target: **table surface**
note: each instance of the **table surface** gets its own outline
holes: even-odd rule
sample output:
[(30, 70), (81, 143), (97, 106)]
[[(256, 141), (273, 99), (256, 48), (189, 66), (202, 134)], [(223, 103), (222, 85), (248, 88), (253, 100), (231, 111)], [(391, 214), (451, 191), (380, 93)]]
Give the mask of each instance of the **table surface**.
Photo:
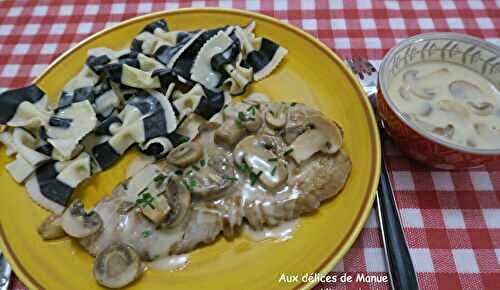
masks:
[[(0, 4), (0, 87), (11, 88), (26, 85), (59, 55), (89, 35), (126, 19), (149, 12), (187, 7), (215, 6), (253, 10), (281, 19), (301, 28), (318, 38), (342, 56), (364, 56), (377, 62), (397, 42), (409, 36), (424, 32), (439, 31), (451, 31), (478, 36), (500, 45), (500, 1), (370, 1), (366, 0), (350, 1), (253, 1), (142, 1), (111, 2), (72, 0), (64, 1), (5, 1)], [(386, 144), (384, 148), (401, 217), (420, 285), (422, 289), (499, 289), (500, 279), (500, 162), (467, 171), (447, 171), (428, 169), (407, 159), (391, 144)], [(350, 251), (332, 271), (332, 275), (357, 275), (361, 273), (380, 276), (387, 275), (376, 216), (373, 210), (364, 229)], [(358, 283), (319, 284), (316, 289), (389, 289), (388, 283)], [(26, 289), (18, 279), (14, 278), (10, 289)]]

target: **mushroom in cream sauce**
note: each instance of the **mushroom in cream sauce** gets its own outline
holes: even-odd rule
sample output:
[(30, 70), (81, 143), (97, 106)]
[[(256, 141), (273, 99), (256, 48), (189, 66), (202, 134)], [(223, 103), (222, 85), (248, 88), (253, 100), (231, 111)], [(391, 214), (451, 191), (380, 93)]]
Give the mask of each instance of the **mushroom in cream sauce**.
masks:
[(481, 149), (500, 149), (500, 136), (496, 128), (500, 128), (500, 92), (491, 82), (477, 73), (455, 64), (440, 62), (430, 62), (411, 65), (399, 72), (389, 85), (389, 96), (399, 111), (417, 126), (427, 131), (442, 140), (463, 146)]

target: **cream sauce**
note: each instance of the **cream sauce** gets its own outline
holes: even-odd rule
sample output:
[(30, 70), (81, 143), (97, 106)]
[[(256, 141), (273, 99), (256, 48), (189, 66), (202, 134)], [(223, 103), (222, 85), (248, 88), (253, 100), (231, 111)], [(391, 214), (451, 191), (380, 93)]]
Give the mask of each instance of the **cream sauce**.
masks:
[(253, 241), (259, 241), (271, 239), (277, 241), (284, 241), (292, 238), (298, 226), (298, 219), (284, 222), (277, 226), (273, 227), (266, 227), (260, 230), (253, 230), (250, 226), (246, 225), (243, 226), (243, 235)]
[(181, 255), (175, 255), (163, 257), (157, 259), (152, 262), (147, 263), (148, 268), (151, 268), (155, 270), (162, 271), (170, 271), (179, 270), (187, 266), (189, 259), (189, 254), (183, 254)]
[(397, 107), (410, 121), (441, 139), (459, 145), (483, 149), (495, 149), (500, 148), (500, 93), (489, 81), (480, 75), (459, 65), (439, 62), (430, 62), (411, 65), (399, 73), (392, 81), (389, 86), (389, 95)]

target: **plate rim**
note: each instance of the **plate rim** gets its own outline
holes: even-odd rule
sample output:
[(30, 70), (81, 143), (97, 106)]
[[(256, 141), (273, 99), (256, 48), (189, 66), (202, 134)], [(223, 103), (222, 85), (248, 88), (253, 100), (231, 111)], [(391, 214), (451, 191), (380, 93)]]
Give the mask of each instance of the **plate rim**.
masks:
[[(234, 14), (250, 17), (281, 26), (305, 39), (313, 44), (321, 50), (344, 71), (361, 101), (371, 128), (369, 132), (374, 143), (371, 150), (373, 160), (367, 190), (362, 206), (356, 214), (355, 218), (356, 222), (350, 227), (349, 232), (313, 272), (322, 275), (327, 275), (340, 260), (351, 248), (364, 226), (373, 205), (381, 168), (381, 144), (375, 117), (373, 110), (358, 81), (351, 71), (335, 52), (318, 39), (299, 28), (276, 18), (257, 12), (238, 9), (209, 7), (195, 8), (191, 7), (159, 11), (142, 15), (136, 16), (99, 31), (87, 37), (63, 53), (50, 63), (31, 83), (38, 84), (55, 66), (87, 43), (118, 28), (140, 21), (152, 18), (165, 17), (174, 14), (181, 14), (201, 12)], [(3, 226), (0, 221), (0, 248), (18, 278), (30, 289), (45, 289), (24, 267), (15, 254), (7, 240)], [(312, 281), (306, 283), (302, 282), (292, 289), (310, 289), (319, 283)]]

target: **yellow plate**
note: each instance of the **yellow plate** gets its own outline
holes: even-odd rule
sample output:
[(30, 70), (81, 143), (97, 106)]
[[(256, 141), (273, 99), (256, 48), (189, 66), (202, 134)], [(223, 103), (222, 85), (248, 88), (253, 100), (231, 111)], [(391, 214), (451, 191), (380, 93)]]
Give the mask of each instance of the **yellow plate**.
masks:
[[(79, 71), (84, 63), (88, 48), (104, 46), (116, 49), (128, 46), (133, 38), (147, 23), (160, 18), (166, 18), (172, 30), (190, 30), (233, 24), (243, 25), (254, 19), (257, 23), (256, 33), (278, 42), (289, 51), (284, 61), (270, 77), (251, 85), (249, 91), (264, 92), (274, 99), (303, 102), (316, 107), (341, 124), (345, 133), (344, 148), (352, 159), (353, 165), (352, 173), (342, 193), (334, 199), (323, 204), (317, 213), (301, 218), (300, 224), (292, 239), (282, 242), (265, 241), (253, 242), (241, 236), (230, 242), (222, 238), (212, 245), (198, 249), (192, 255), (189, 263), (184, 269), (173, 272), (149, 271), (129, 288), (146, 290), (165, 289), (276, 289), (311, 288), (315, 283), (296, 282), (292, 283), (278, 282), (280, 274), (328, 273), (349, 249), (361, 230), (372, 206), (380, 165), (380, 146), (373, 113), (353, 76), (338, 57), (329, 48), (301, 30), (270, 17), (245, 11), (218, 9), (186, 9), (152, 14), (132, 19), (91, 36), (58, 58), (35, 82), (55, 101), (64, 84)], [(34, 204), (27, 195), (23, 187), (15, 183), (3, 167), (10, 161), (3, 147), (0, 151), (0, 183), (2, 187), (0, 197), (0, 245), (16, 273), (30, 289), (71, 290), (103, 289), (97, 285), (92, 276), (93, 259), (68, 238), (52, 242), (43, 242), (36, 232), (38, 226), (48, 213)], [(128, 162), (133, 158), (133, 153), (128, 155), (110, 170), (103, 172), (77, 189), (77, 196), (82, 197), (87, 205), (91, 205), (110, 192), (116, 184), (124, 178)]]

